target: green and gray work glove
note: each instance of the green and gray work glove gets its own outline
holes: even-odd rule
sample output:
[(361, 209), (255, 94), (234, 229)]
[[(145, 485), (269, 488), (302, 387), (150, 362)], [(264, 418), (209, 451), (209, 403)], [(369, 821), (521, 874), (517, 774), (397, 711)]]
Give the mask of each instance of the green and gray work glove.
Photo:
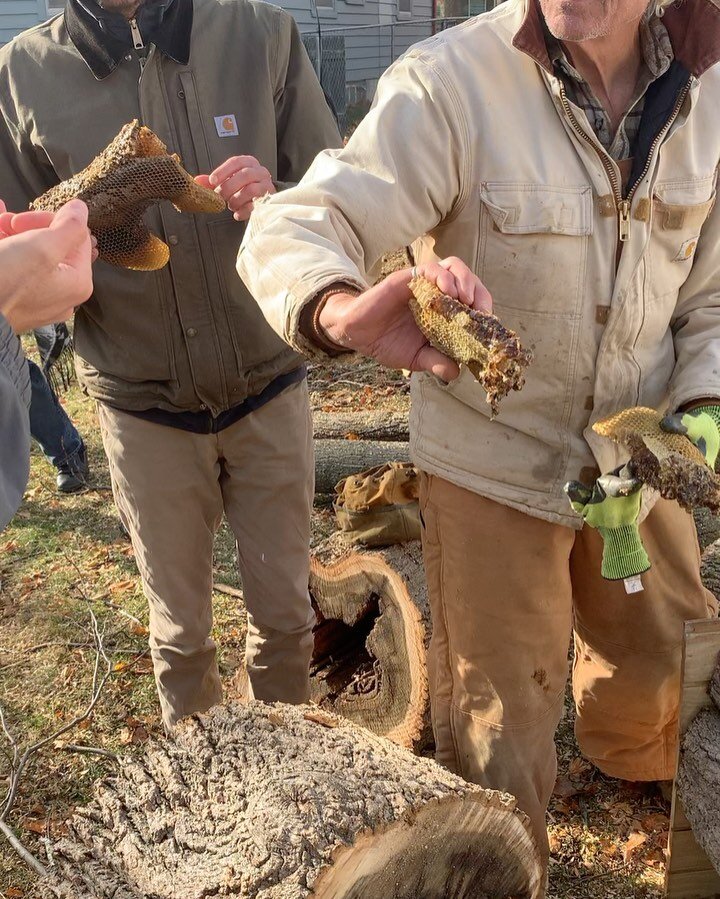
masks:
[(720, 449), (720, 405), (707, 405), (697, 407), (687, 412), (664, 416), (659, 426), (666, 432), (684, 435), (702, 452), (709, 466), (714, 469)]
[(640, 538), (638, 526), (642, 495), (642, 483), (630, 475), (626, 466), (598, 478), (593, 487), (589, 488), (577, 481), (568, 482), (564, 489), (574, 510), (581, 516), (586, 524), (598, 530), (603, 540), (602, 577), (611, 580), (629, 580), (646, 571), (651, 567), (649, 559)]

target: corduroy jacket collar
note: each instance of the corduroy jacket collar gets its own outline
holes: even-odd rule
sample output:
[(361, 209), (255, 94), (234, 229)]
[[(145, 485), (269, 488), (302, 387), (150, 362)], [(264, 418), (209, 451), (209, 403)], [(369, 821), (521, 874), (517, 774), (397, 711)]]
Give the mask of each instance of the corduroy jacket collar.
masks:
[[(121, 38), (115, 31), (110, 32), (102, 26), (102, 19), (108, 15), (95, 0), (68, 0), (64, 14), (65, 26), (70, 38), (97, 80), (102, 80), (111, 74), (132, 45)], [(152, 42), (162, 53), (180, 64), (186, 65), (189, 61), (192, 24), (193, 20), (193, 0), (175, 0), (164, 9), (160, 23), (153, 33)]]
[[(693, 75), (698, 77), (720, 60), (720, 9), (717, 0), (686, 0), (668, 8), (663, 19), (669, 33), (676, 60)], [(545, 41), (541, 13), (538, 0), (526, 0), (527, 9), (524, 21), (513, 39), (513, 45), (533, 58), (540, 65), (551, 73), (553, 69)]]

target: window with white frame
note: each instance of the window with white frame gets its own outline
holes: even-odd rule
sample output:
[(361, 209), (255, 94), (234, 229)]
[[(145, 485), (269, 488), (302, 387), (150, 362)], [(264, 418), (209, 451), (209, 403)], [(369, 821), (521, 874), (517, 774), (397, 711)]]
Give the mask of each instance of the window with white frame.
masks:
[(398, 16), (404, 18), (410, 18), (412, 15), (412, 0), (397, 0), (398, 6)]
[(315, 4), (317, 8), (324, 11), (331, 10), (335, 10), (335, 0), (315, 0)]

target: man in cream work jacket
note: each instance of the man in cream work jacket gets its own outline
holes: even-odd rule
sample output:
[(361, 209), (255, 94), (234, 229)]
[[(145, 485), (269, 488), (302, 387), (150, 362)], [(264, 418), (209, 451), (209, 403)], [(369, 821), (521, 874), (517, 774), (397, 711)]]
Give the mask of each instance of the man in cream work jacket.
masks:
[(150, 606), (150, 642), (164, 721), (169, 727), (183, 715), (207, 709), (222, 697), (211, 629), (213, 535), (224, 511), (235, 534), (248, 616), (248, 670), (252, 690), (259, 699), (298, 702), (308, 699), (313, 616), (308, 593), (309, 519), (313, 490), (312, 434), (303, 360), (274, 334), (235, 272), (235, 260), (253, 199), (298, 181), (321, 148), (340, 145), (337, 129), (291, 16), (275, 6), (252, 0), (103, 0), (68, 0), (64, 14), (19, 36), (0, 52), (0, 195), (17, 211), (51, 186), (82, 169), (133, 118), (152, 128), (192, 173), (202, 173), (228, 202), (231, 211), (207, 216), (179, 214), (167, 203), (148, 212), (148, 224), (169, 243), (171, 254), (167, 268), (144, 274), (97, 263), (94, 272), (95, 294), (74, 318), (77, 365), (83, 389), (97, 401), (117, 504), (130, 534)]
[[(647, 0), (511, 0), (412, 49), (382, 78), (373, 109), (343, 151), (322, 153), (298, 187), (257, 204), (238, 260), (239, 270), (278, 335), (306, 355), (357, 350), (395, 367), (412, 368), (412, 454), (424, 473), (421, 499), (425, 561), (435, 623), (429, 660), (437, 758), (471, 780), (516, 794), (546, 849), (544, 814), (556, 773), (553, 738), (563, 707), (569, 635), (575, 634), (574, 686), (581, 751), (608, 775), (631, 780), (665, 780), (674, 775), (682, 621), (715, 613), (714, 600), (700, 583), (698, 545), (691, 517), (675, 504), (634, 493), (615, 497), (607, 477), (595, 487), (594, 502), (569, 504), (562, 488), (571, 480), (591, 485), (625, 461), (619, 451), (593, 434), (591, 423), (620, 409), (641, 405), (682, 414), (665, 422), (717, 450), (720, 388), (720, 210), (714, 203), (720, 150), (720, 11), (712, 0), (648, 5)], [(506, 397), (494, 422), (479, 384), (425, 344), (408, 311), (408, 270), (369, 290), (370, 270), (382, 254), (419, 237), (414, 251), (419, 270), (467, 303), (494, 310), (535, 352), (523, 391)], [(630, 563), (642, 572), (642, 592), (628, 596), (623, 582)]]

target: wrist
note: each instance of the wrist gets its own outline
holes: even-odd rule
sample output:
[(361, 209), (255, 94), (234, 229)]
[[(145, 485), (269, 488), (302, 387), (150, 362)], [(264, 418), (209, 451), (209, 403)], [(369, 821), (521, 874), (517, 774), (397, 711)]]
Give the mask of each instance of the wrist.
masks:
[(342, 283), (336, 283), (328, 287), (308, 303), (302, 311), (299, 324), (300, 333), (309, 341), (331, 357), (354, 352), (341, 338), (344, 333), (344, 309), (360, 292), (349, 285)]
[(620, 580), (645, 572), (651, 567), (650, 562), (640, 537), (637, 524), (630, 524), (612, 528), (597, 528), (603, 540), (603, 553), (601, 573), (604, 578), (612, 580)]
[(317, 329), (337, 347), (346, 351), (352, 351), (352, 341), (347, 330), (347, 314), (350, 307), (357, 295), (349, 293), (344, 289), (330, 290), (323, 294), (321, 301), (316, 310), (315, 321)]

